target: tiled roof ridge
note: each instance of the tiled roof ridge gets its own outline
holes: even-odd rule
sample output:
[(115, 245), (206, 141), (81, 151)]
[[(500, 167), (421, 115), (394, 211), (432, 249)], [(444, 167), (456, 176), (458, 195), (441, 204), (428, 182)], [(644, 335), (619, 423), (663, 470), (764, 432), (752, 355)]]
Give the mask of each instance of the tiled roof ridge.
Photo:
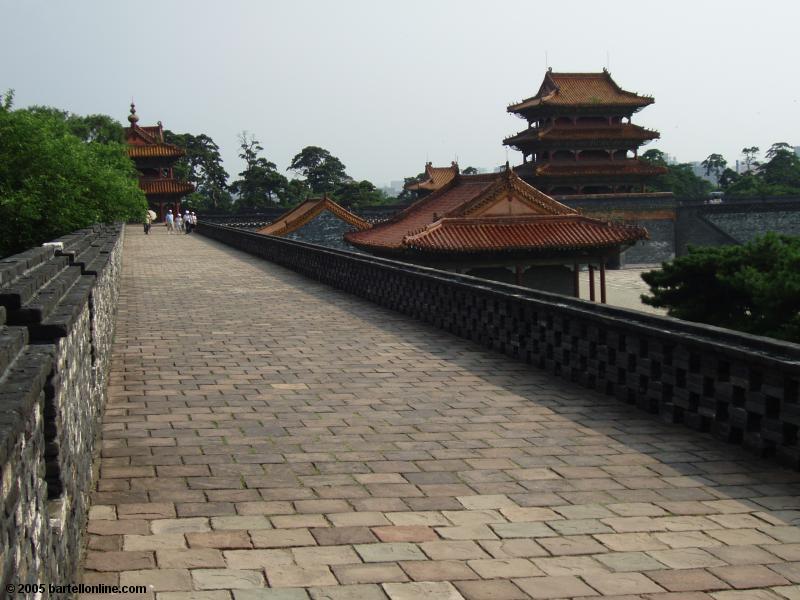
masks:
[[(531, 127), (509, 136), (504, 139), (504, 143), (513, 142), (513, 140), (520, 140), (534, 138), (538, 140), (544, 140), (552, 134), (574, 134), (575, 138), (585, 137), (590, 133), (599, 139), (603, 139), (603, 133), (620, 132), (629, 132), (653, 139), (661, 138), (659, 132), (634, 123), (619, 123), (610, 125), (599, 125), (590, 127), (584, 126), (559, 126), (552, 124), (542, 127)], [(610, 141), (618, 141), (619, 136), (611, 136)], [(622, 139), (626, 139), (623, 134)]]
[[(425, 190), (434, 191), (445, 185), (460, 173), (458, 165), (454, 160), (449, 167), (434, 167), (431, 162), (427, 162), (425, 166), (425, 173), (428, 180), (414, 182), (405, 185), (403, 189), (412, 190)], [(439, 182), (444, 178), (449, 177), (451, 177), (439, 186)]]
[[(323, 210), (327, 210), (338, 218), (355, 227), (360, 231), (371, 228), (371, 224), (347, 210), (326, 195), (319, 198), (309, 198), (279, 216), (274, 222), (259, 230), (259, 234), (274, 225), (283, 221), (283, 226), (276, 229), (268, 234), (279, 236), (295, 231), (300, 228), (319, 215)], [(312, 208), (302, 213), (294, 219), (290, 220), (291, 215), (298, 212), (300, 208), (311, 203), (315, 204)]]
[(159, 140), (151, 133), (145, 129), (146, 128), (135, 123), (130, 125), (130, 130), (152, 144), (165, 143)]
[(127, 151), (129, 156), (133, 157), (134, 155), (153, 156), (180, 157), (186, 154), (185, 150), (177, 145), (161, 142), (161, 143), (138, 145), (140, 144), (127, 144)]
[(450, 211), (442, 217), (467, 216), (496, 200), (498, 196), (509, 189), (513, 189), (525, 201), (534, 209), (543, 209), (548, 214), (577, 214), (577, 211), (559, 202), (522, 180), (510, 167), (498, 174), (493, 174), (496, 178), (495, 183), (472, 199)]
[(188, 182), (178, 180), (174, 178), (156, 178), (152, 179), (142, 178), (139, 183), (141, 189), (147, 194), (181, 194), (190, 193), (195, 190), (195, 186)]
[[(511, 228), (524, 231), (526, 226), (547, 223), (578, 226), (588, 226), (590, 230), (584, 229), (561, 231), (559, 241), (554, 240), (548, 245), (564, 249), (577, 248), (589, 246), (600, 247), (613, 246), (650, 238), (644, 227), (622, 224), (614, 224), (582, 215), (550, 215), (542, 216), (530, 215), (525, 217), (491, 217), (475, 219), (450, 218), (442, 219), (427, 227), (409, 234), (403, 238), (403, 246), (413, 249), (448, 252), (458, 249), (446, 246), (461, 236), (462, 250), (470, 251), (489, 250), (510, 250), (524, 248), (545, 247), (549, 244), (517, 244), (509, 247), (507, 243), (500, 244), (496, 242), (498, 233), (491, 234), (484, 228), (489, 227)], [(464, 236), (466, 230), (474, 230), (472, 242), (479, 242), (470, 248), (463, 248)]]
[[(558, 80), (565, 79), (605, 80), (614, 90), (618, 94), (633, 100), (640, 100), (643, 107), (654, 102), (653, 96), (628, 91), (619, 86), (606, 68), (599, 72), (554, 72), (550, 68), (546, 73), (537, 93), (532, 96), (511, 104), (506, 108), (510, 112), (515, 112), (522, 109), (547, 104), (561, 92), (561, 86)], [(593, 106), (600, 104), (615, 104), (612, 99), (605, 102), (595, 102), (589, 103)], [(574, 106), (584, 106), (582, 102), (574, 102)]]

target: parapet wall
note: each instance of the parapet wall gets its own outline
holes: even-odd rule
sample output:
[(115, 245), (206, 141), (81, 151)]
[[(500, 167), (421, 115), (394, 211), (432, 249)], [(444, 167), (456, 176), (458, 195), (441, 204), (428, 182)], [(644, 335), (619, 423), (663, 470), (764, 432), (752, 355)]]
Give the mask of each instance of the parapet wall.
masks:
[(601, 305), (562, 296), (280, 238), (255, 234), (229, 227), (200, 222), (198, 230), (201, 234), (394, 310), (426, 322), (454, 334), (659, 415), (662, 420), (713, 433), (718, 438), (743, 445), (764, 456), (773, 456), (797, 469), (800, 465), (798, 430), (800, 426), (800, 346), (718, 328)]
[(92, 466), (101, 413), (104, 404), (120, 279), (123, 226), (115, 225), (82, 230), (56, 240), (61, 245), (36, 248), (0, 261), (0, 500), (3, 512), (0, 522), (0, 590), (11, 584), (68, 584), (76, 581), (92, 483)]

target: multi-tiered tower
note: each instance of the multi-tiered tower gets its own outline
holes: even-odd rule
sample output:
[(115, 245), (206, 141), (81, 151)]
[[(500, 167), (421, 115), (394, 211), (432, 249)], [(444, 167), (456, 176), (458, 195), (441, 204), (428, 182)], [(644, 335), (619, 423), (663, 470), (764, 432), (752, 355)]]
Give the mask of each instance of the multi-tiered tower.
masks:
[(653, 103), (655, 99), (620, 89), (605, 69), (600, 73), (556, 73), (548, 69), (537, 95), (508, 107), (507, 111), (527, 120), (528, 129), (504, 140), (504, 144), (523, 152), (523, 163), (514, 169), (527, 182), (549, 195), (600, 194), (614, 194), (642, 192), (650, 178), (664, 173), (665, 169), (638, 160), (638, 148), (643, 144), (659, 137), (659, 133), (630, 123), (634, 113)]
[(164, 138), (163, 127), (160, 120), (156, 126), (138, 126), (139, 118), (132, 102), (128, 119), (130, 126), (125, 129), (125, 136), (128, 147), (128, 153), (140, 174), (139, 185), (147, 197), (149, 208), (157, 213), (159, 221), (163, 219), (167, 210), (172, 210), (174, 215), (181, 210), (181, 198), (195, 190), (193, 184), (177, 179), (173, 174), (173, 164), (185, 154), (184, 150), (172, 144), (165, 143)]

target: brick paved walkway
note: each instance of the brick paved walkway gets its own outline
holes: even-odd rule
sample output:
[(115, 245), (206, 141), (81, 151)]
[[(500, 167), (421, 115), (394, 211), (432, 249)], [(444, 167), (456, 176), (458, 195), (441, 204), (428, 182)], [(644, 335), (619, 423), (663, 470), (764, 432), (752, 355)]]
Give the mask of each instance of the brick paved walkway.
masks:
[(197, 236), (167, 236), (159, 227), (149, 238), (131, 226), (125, 241), (123, 286), (98, 482), (91, 516), (84, 582), (152, 585), (150, 596), (159, 600), (344, 599), (539, 599), (609, 597), (675, 600), (800, 598), (800, 530), (791, 524), (800, 518), (800, 477), (681, 428), (662, 425), (613, 400), (575, 387), (408, 319)]

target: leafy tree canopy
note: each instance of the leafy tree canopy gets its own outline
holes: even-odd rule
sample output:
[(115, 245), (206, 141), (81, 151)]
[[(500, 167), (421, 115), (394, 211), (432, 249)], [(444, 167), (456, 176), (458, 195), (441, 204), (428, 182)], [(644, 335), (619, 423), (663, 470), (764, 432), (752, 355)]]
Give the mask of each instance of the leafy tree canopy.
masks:
[(727, 162), (721, 154), (716, 153), (712, 153), (700, 164), (704, 168), (706, 176), (713, 176), (717, 182), (727, 166)]
[[(96, 223), (143, 219), (147, 206), (145, 197), (138, 186), (137, 172), (127, 155), (125, 146), (109, 135), (99, 133), (103, 128), (77, 136), (72, 125), (79, 119), (56, 109), (44, 108), (13, 110), (11, 92), (0, 98), (0, 255), (12, 254), (67, 233)], [(114, 125), (112, 118), (95, 119), (91, 116), (92, 122)]]
[(231, 190), (238, 195), (236, 205), (239, 210), (256, 209), (276, 206), (280, 201), (279, 192), (288, 188), (288, 179), (277, 171), (276, 164), (261, 156), (263, 148), (258, 140), (246, 132), (242, 132), (239, 137), (240, 143), (240, 156), (245, 162), (245, 169), (239, 174), (239, 178), (231, 184)]
[(643, 302), (652, 306), (666, 308), (670, 316), (800, 343), (800, 238), (770, 233), (741, 246), (705, 247), (690, 248), (688, 255), (663, 264), (661, 269), (645, 273), (641, 276), (650, 287), (651, 295), (642, 295)]
[(228, 174), (223, 167), (218, 145), (208, 136), (204, 134), (194, 135), (187, 133), (177, 134), (165, 129), (164, 136), (166, 142), (179, 146), (185, 150), (186, 155), (177, 161), (174, 166), (175, 175), (179, 178), (193, 183), (197, 190), (186, 198), (186, 202), (193, 210), (212, 211), (227, 211), (231, 209), (232, 199), (228, 184)]
[(84, 141), (89, 142), (109, 143), (116, 142), (121, 144), (125, 142), (123, 125), (118, 121), (107, 115), (97, 114), (85, 116), (78, 115), (53, 107), (35, 105), (21, 110), (35, 115), (48, 116), (63, 122), (71, 133)]
[(644, 161), (657, 166), (661, 166), (667, 168), (667, 173), (654, 178), (649, 187), (656, 191), (668, 191), (673, 193), (676, 197), (684, 199), (706, 199), (712, 188), (711, 183), (695, 174), (691, 165), (687, 163), (681, 164), (668, 164), (666, 156), (662, 151), (655, 149), (649, 149), (641, 157)]
[(720, 183), (725, 191), (726, 196), (755, 197), (790, 195), (800, 195), (800, 159), (789, 144), (781, 141), (772, 145), (766, 153), (767, 161), (761, 164), (754, 159), (758, 151), (757, 147), (743, 149), (747, 171), (741, 175), (727, 177), (723, 182), (722, 177)]
[(371, 182), (366, 180), (358, 181), (348, 179), (339, 184), (333, 194), (334, 199), (350, 207), (357, 208), (374, 205), (386, 204), (394, 200), (378, 189)]
[(327, 192), (333, 192), (340, 185), (349, 178), (346, 173), (346, 167), (338, 158), (332, 155), (329, 151), (317, 146), (306, 146), (292, 160), (287, 170), (293, 171), (304, 177), (309, 188), (316, 194)]

